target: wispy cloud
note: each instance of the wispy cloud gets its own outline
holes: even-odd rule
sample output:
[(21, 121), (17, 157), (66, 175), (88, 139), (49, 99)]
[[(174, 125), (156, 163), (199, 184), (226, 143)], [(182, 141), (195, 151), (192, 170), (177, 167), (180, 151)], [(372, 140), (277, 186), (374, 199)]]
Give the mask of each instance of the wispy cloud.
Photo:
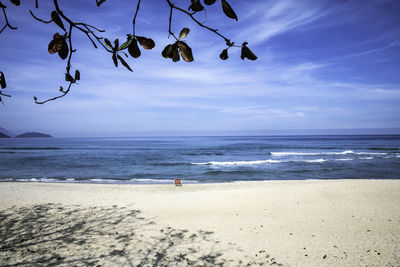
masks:
[(293, 29), (310, 23), (324, 16), (328, 11), (322, 9), (321, 3), (309, 3), (305, 1), (300, 2), (296, 1), (288, 0), (286, 1), (262, 1), (255, 4), (248, 4), (248, 11), (246, 17), (244, 17), (244, 23), (251, 21), (251, 26), (245, 27), (238, 36), (238, 39), (242, 39), (251, 37), (251, 42), (254, 44), (260, 43), (265, 41), (276, 35), (289, 31)]

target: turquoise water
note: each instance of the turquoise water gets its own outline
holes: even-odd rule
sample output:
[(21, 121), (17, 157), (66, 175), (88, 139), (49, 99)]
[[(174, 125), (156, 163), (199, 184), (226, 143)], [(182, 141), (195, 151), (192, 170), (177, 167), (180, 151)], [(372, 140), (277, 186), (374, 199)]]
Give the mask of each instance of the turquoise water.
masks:
[(33, 139), (0, 139), (0, 181), (84, 182), (95, 183), (172, 183), (174, 178), (179, 177), (185, 182), (220, 182), (254, 180), (328, 179), (400, 179), (400, 135), (372, 135), (348, 136), (248, 136), (226, 137), (139, 137), (129, 138), (55, 138)]

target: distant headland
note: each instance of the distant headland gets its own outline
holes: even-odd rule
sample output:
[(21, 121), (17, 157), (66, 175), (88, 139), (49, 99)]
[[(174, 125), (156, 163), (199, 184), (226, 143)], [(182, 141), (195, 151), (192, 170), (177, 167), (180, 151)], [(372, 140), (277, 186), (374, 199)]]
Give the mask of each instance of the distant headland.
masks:
[(28, 132), (15, 136), (15, 138), (49, 138), (53, 136), (47, 134), (36, 132)]
[(0, 132), (0, 138), (9, 138), (11, 137), (7, 135)]

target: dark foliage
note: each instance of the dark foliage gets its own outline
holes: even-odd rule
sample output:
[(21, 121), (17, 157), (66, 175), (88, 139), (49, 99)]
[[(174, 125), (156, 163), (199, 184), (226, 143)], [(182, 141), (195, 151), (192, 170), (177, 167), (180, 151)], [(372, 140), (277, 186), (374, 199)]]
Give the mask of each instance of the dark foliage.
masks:
[[(118, 39), (114, 40), (114, 46), (105, 36), (101, 36), (105, 31), (98, 28), (85, 22), (74, 21), (66, 14), (62, 10), (59, 5), (58, 0), (53, 0), (54, 5), (54, 9), (49, 15), (50, 19), (46, 20), (39, 18), (30, 9), (30, 13), (35, 20), (47, 24), (53, 22), (63, 30), (64, 34), (55, 33), (52, 39), (48, 45), (48, 52), (51, 54), (58, 53), (59, 57), (63, 60), (67, 59), (66, 67), (65, 80), (68, 84), (67, 90), (61, 85), (59, 91), (61, 94), (57, 96), (40, 102), (37, 97), (33, 97), (36, 104), (42, 104), (63, 97), (69, 93), (72, 85), (76, 83), (80, 78), (79, 69), (74, 72), (79, 74), (74, 76), (71, 73), (71, 64), (72, 56), (76, 51), (73, 47), (72, 39), (73, 31), (83, 33), (89, 40), (95, 48), (102, 47), (106, 52), (111, 53), (111, 57), (115, 66), (118, 67), (120, 62), (128, 71), (133, 71), (128, 62), (122, 55), (128, 57), (128, 53), (133, 58), (139, 58), (141, 54), (138, 44), (145, 50), (150, 50), (154, 48), (156, 44), (150, 37), (137, 36), (135, 27), (136, 25), (136, 20), (141, 4), (141, 0), (137, 0), (137, 4), (132, 23), (132, 33), (127, 33), (127, 39), (120, 47)], [(169, 7), (169, 23), (168, 32), (176, 41), (163, 49), (162, 56), (170, 59), (174, 62), (179, 62), (181, 57), (185, 62), (192, 62), (194, 59), (192, 48), (182, 39), (186, 38), (190, 30), (184, 27), (177, 38), (171, 27), (173, 11), (177, 11), (185, 14), (199, 26), (215, 34), (224, 40), (227, 47), (222, 52), (219, 57), (223, 60), (228, 59), (228, 49), (234, 47), (241, 48), (241, 58), (252, 60), (258, 59), (248, 47), (246, 42), (239, 46), (223, 35), (216, 29), (210, 27), (201, 22), (196, 18), (196, 14), (206, 10), (204, 6), (214, 6), (216, 0), (190, 0), (189, 4), (187, 8), (178, 7), (170, 0), (165, 0)], [(238, 21), (238, 17), (232, 7), (227, 0), (221, 0), (222, 11), (227, 17)], [(7, 28), (18, 29), (10, 25), (6, 12), (6, 6), (0, 2), (0, 7), (2, 10), (5, 21), (5, 25), (1, 28), (0, 33)], [(102, 6), (107, 0), (96, 0), (97, 7)], [(19, 6), (20, 0), (10, 0), (14, 5)], [(2, 90), (5, 83), (3, 72), (1, 80)], [(35, 8), (39, 8), (38, 0), (35, 0)], [(1, 95), (8, 96), (0, 91), (0, 103), (1, 101)]]

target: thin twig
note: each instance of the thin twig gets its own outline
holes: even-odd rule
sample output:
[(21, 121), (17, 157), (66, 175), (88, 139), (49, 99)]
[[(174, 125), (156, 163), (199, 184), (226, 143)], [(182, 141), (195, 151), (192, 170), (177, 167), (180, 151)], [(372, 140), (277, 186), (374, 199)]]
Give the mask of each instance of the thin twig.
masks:
[(135, 13), (133, 20), (133, 36), (135, 36), (135, 27), (136, 19), (140, 6), (141, 0), (138, 0), (138, 1)]
[(33, 10), (30, 10), (30, 13), (33, 18), (43, 23), (46, 23), (47, 24), (52, 22), (53, 20), (52, 19), (48, 21), (43, 20), (34, 15), (35, 14), (31, 11)]
[(0, 6), (2, 9), (3, 13), (6, 23), (0, 31), (0, 35), (4, 30), (4, 29), (8, 27), (13, 30), (15, 30), (18, 28), (16, 27), (11, 26), (8, 20), (8, 19), (5, 9), (7, 7), (0, 2)]
[[(194, 15), (197, 12), (191, 12), (193, 13), (186, 11), (186, 10), (176, 6), (170, 1), (172, 0), (166, 0), (169, 5), (171, 9), (175, 9), (180, 11), (186, 14), (195, 22), (201, 27), (202, 27), (212, 32), (213, 32), (225, 40), (226, 44), (229, 46), (235, 46), (228, 38), (223, 35), (219, 33), (217, 29), (214, 29), (207, 26), (202, 23), (195, 18)], [(171, 24), (171, 14), (172, 12), (171, 10), (170, 16), (170, 26)], [(238, 46), (236, 47), (240, 47), (242, 46)], [(171, 35), (171, 32), (170, 33)]]
[(11, 97), (11, 95), (5, 94), (4, 93), (0, 91), (0, 95), (8, 97)]
[[(108, 52), (112, 53), (113, 51), (106, 47), (101, 40), (103, 39), (103, 37), (97, 36), (93, 30), (100, 32), (104, 32), (104, 31), (92, 25), (81, 22), (74, 22), (63, 13), (58, 4), (58, 0), (53, 0), (56, 12), (69, 24), (69, 30), (65, 38), (68, 38), (68, 44), (70, 49), (66, 66), (66, 75), (72, 76), (70, 72), (72, 66), (71, 63), (72, 55), (77, 49), (73, 49), (72, 38), (72, 32), (74, 28), (84, 33), (88, 38), (96, 49), (97, 47), (94, 39), (96, 39), (99, 44)], [(64, 90), (61, 86), (60, 89), (61, 95), (42, 101), (38, 101), (36, 97), (34, 98), (36, 104), (43, 104), (63, 97), (68, 94), (71, 88), (72, 84), (76, 83), (75, 79), (71, 80), (73, 81), (69, 81), (69, 84), (67, 90)], [(36, 19), (44, 23), (49, 23), (53, 20), (45, 21), (35, 16), (32, 11), (30, 11), (31, 15)]]
[[(89, 27), (94, 29), (100, 32), (104, 32), (105, 31), (99, 29), (94, 26), (85, 23), (79, 22), (74, 22), (64, 15), (58, 4), (58, 0), (54, 0), (55, 9), (60, 16), (71, 25), (84, 33), (89, 38), (93, 45), (93, 43), (94, 43), (92, 38), (90, 38), (90, 33), (106, 51), (112, 53), (112, 50), (108, 49), (101, 41), (103, 38), (96, 35), (93, 31), (89, 29)], [(87, 29), (86, 30), (81, 28), (77, 26), (83, 26)], [(96, 44), (95, 46), (94, 44), (95, 48), (97, 48)]]
[(169, 27), (168, 32), (169, 30), (169, 36), (172, 35), (178, 42), (178, 39), (174, 34), (171, 29), (172, 17), (172, 16), (174, 5), (172, 5), (174, 4), (170, 5), (170, 9), (169, 22)]
[(71, 81), (66, 91), (63, 91), (62, 89), (63, 94), (52, 98), (50, 98), (44, 101), (37, 101), (35, 98), (35, 103), (38, 104), (43, 104), (47, 102), (51, 101), (64, 97), (70, 90), (71, 86), (73, 83), (73, 81)]
[(0, 92), (0, 102), (4, 105), (5, 105), (1, 97), (1, 96), (10, 97), (11, 97), (11, 95), (5, 94), (1, 91)]
[(73, 27), (72, 24), (70, 24), (68, 36), (69, 45), (70, 51), (67, 63), (66, 69), (68, 74), (70, 74), (71, 62), (72, 54), (77, 50), (73, 50), (72, 44), (72, 40), (71, 35), (72, 37), (72, 31)]
[(75, 23), (75, 25), (81, 25), (83, 26), (92, 28), (99, 32), (105, 32), (105, 30), (98, 29), (98, 28), (92, 25), (84, 23)]

